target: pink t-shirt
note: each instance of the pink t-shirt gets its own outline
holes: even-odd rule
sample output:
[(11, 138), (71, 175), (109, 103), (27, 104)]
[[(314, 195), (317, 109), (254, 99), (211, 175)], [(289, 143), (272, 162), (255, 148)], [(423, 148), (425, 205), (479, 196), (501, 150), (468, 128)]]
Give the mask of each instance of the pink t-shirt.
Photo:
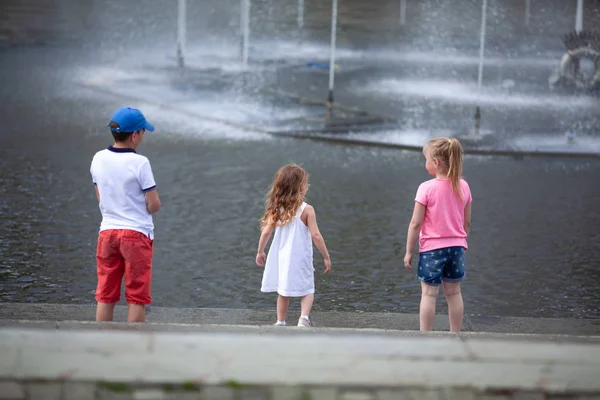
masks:
[(425, 214), (419, 238), (419, 248), (421, 253), (441, 248), (459, 246), (467, 248), (467, 235), (464, 229), (464, 210), (467, 204), (473, 202), (469, 186), (465, 180), (461, 179), (460, 184), (462, 192), (462, 200), (455, 194), (450, 179), (440, 179), (434, 178), (421, 184), (417, 191), (415, 201), (426, 206)]

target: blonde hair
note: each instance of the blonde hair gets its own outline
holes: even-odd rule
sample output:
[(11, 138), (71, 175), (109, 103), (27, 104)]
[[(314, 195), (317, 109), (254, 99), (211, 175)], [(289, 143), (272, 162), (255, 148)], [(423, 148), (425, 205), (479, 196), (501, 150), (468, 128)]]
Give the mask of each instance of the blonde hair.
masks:
[(266, 196), (265, 205), (265, 212), (261, 221), (261, 229), (266, 226), (275, 224), (284, 225), (291, 221), (304, 200), (304, 196), (308, 187), (308, 174), (304, 169), (297, 165), (292, 163), (284, 166), (278, 170)]
[(460, 179), (462, 178), (463, 156), (463, 150), (461, 144), (457, 139), (453, 138), (441, 137), (443, 138), (435, 138), (431, 140), (424, 146), (423, 151), (428, 153), (433, 158), (438, 159), (443, 166), (447, 169), (447, 177), (450, 178), (453, 189), (458, 197), (462, 199), (462, 192), (460, 184)]

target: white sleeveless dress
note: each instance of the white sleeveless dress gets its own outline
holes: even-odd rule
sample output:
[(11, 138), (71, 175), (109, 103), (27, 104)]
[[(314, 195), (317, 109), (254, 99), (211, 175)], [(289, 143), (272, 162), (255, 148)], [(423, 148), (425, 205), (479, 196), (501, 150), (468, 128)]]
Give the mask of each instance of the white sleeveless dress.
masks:
[(276, 292), (280, 295), (288, 297), (301, 297), (315, 293), (314, 282), (313, 251), (312, 239), (309, 230), (300, 217), (307, 205), (304, 201), (293, 219), (285, 225), (276, 227), (274, 237), (268, 253), (261, 288), (261, 292)]

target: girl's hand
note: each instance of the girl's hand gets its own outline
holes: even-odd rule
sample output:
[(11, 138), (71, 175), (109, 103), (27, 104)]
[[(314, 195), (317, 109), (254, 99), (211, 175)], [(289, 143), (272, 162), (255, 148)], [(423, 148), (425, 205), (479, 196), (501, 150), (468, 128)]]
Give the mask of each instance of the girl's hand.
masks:
[(411, 267), (412, 259), (412, 253), (407, 253), (404, 258), (404, 265), (406, 269), (412, 270), (412, 265)]
[(256, 254), (256, 264), (259, 266), (264, 266), (266, 261), (266, 255), (264, 251)]
[(325, 268), (325, 274), (327, 274), (331, 272), (331, 260), (328, 258), (324, 260)]

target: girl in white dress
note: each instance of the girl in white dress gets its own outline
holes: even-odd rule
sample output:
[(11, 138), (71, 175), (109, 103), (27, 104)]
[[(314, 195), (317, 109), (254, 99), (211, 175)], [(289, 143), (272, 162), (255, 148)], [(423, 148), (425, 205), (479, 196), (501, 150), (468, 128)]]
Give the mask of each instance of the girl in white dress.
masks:
[[(290, 297), (301, 297), (301, 314), (297, 326), (306, 327), (312, 326), (309, 316), (314, 300), (313, 240), (324, 259), (325, 273), (331, 272), (331, 261), (323, 238), (319, 231), (314, 208), (303, 201), (309, 188), (308, 175), (305, 170), (295, 164), (289, 164), (279, 169), (267, 194), (265, 205), (265, 213), (261, 221), (261, 232), (255, 264), (262, 266), (266, 264), (263, 276), (261, 292), (278, 292), (277, 309), (277, 325), (286, 325), (286, 317)], [(274, 230), (275, 234), (267, 257), (264, 250)]]

